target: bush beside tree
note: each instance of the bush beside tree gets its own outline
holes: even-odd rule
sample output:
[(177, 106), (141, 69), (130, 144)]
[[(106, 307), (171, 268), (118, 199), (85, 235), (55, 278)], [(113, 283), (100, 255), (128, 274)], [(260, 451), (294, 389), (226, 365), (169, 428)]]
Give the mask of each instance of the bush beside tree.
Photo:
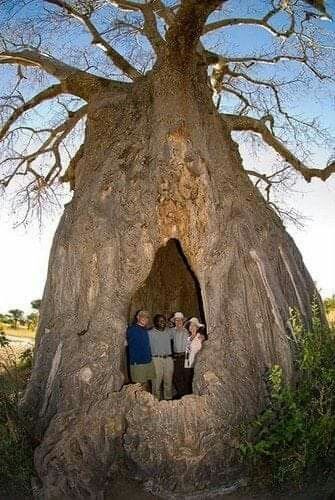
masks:
[(316, 478), (322, 481), (333, 476), (335, 471), (335, 346), (334, 333), (321, 323), (319, 306), (314, 301), (313, 308), (313, 319), (311, 327), (308, 331), (304, 330), (298, 314), (293, 310), (291, 320), (296, 353), (297, 381), (292, 387), (284, 382), (281, 366), (273, 366), (268, 377), (269, 391), (269, 405), (247, 428), (241, 450), (243, 458), (250, 468), (250, 475), (272, 485), (291, 486), (300, 486)]
[(30, 374), (32, 362), (32, 350), (30, 349), (24, 351), (19, 355), (10, 345), (3, 332), (0, 332), (0, 471), (0, 498), (31, 498), (31, 490), (30, 483), (33, 472), (33, 444), (31, 436), (25, 423), (20, 417), (18, 411), (18, 403)]

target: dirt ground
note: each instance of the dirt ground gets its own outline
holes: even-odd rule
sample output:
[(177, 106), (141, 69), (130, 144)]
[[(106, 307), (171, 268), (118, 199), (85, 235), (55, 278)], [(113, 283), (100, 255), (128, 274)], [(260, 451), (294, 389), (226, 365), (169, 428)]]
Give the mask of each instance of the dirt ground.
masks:
[(258, 494), (250, 494), (246, 491), (242, 492), (237, 491), (230, 494), (218, 495), (214, 494), (202, 495), (202, 494), (184, 497), (173, 497), (169, 496), (163, 497), (159, 497), (151, 494), (143, 490), (140, 484), (134, 481), (125, 481), (121, 480), (116, 483), (110, 493), (108, 500), (161, 500), (165, 498), (169, 500), (240, 500), (324, 500), (335, 500), (335, 477), (333, 482), (328, 482), (321, 487), (316, 486), (309, 490), (299, 493), (288, 493), (278, 494), (274, 493)]

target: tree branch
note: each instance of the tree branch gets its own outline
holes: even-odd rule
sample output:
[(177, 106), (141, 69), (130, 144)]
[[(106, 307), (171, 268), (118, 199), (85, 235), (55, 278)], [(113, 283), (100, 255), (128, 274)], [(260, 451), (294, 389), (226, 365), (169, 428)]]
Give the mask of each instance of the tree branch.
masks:
[(75, 18), (82, 22), (92, 37), (92, 44), (102, 49), (115, 65), (125, 74), (132, 79), (136, 79), (142, 76), (132, 65), (103, 38), (91, 21), (89, 17), (73, 7), (73, 6), (62, 0), (45, 0), (47, 3), (55, 5), (66, 11), (70, 16)]
[(261, 56), (231, 57), (226, 57), (215, 53), (208, 50), (204, 50), (204, 55), (208, 64), (225, 64), (242, 63), (248, 68), (255, 64), (265, 64), (274, 65), (279, 62), (288, 61), (302, 63), (307, 63), (307, 56), (297, 56), (286, 54), (276, 55), (272, 57)]
[(335, 161), (333, 161), (326, 167), (322, 169), (316, 168), (310, 168), (298, 159), (279, 139), (275, 137), (265, 125), (264, 121), (246, 116), (240, 116), (225, 114), (221, 114), (222, 117), (225, 123), (231, 131), (248, 131), (260, 134), (264, 141), (270, 146), (288, 163), (297, 171), (302, 175), (307, 182), (310, 182), (313, 177), (326, 181), (331, 174), (335, 173)]
[(243, 106), (239, 112), (239, 114), (243, 114), (248, 108), (250, 109), (252, 108), (251, 104), (245, 96), (236, 90), (230, 87), (225, 86), (223, 87), (222, 87), (221, 91), (230, 93), (230, 94), (234, 95), (244, 104)]
[[(44, 130), (50, 134), (44, 141), (38, 149), (28, 154), (19, 154), (18, 156), (5, 158), (0, 164), (2, 165), (8, 162), (18, 162), (11, 172), (0, 179), (0, 185), (7, 187), (16, 176), (24, 176), (30, 174), (46, 187), (50, 187), (58, 177), (62, 169), (61, 155), (59, 148), (62, 142), (70, 133), (82, 118), (86, 115), (88, 106), (84, 105), (76, 111), (72, 112), (66, 121), (57, 126), (55, 129)], [(38, 158), (49, 153), (52, 154), (55, 161), (45, 176), (39, 173), (34, 169), (33, 164)]]
[(144, 32), (154, 49), (159, 54), (162, 44), (165, 43), (159, 32), (157, 28), (156, 19), (154, 11), (150, 4), (146, 5), (143, 5), (141, 9), (144, 19)]
[(170, 20), (174, 18), (173, 12), (162, 4), (162, 2), (158, 0), (154, 0), (144, 4), (138, 4), (129, 0), (110, 0), (110, 3), (124, 10), (141, 12), (144, 19), (144, 23), (143, 30), (149, 41), (156, 52), (159, 53), (163, 43), (165, 43), (158, 30), (156, 20), (155, 14), (161, 15), (161, 17)]
[(60, 61), (50, 56), (31, 49), (25, 49), (20, 51), (5, 51), (0, 53), (0, 64), (17, 64), (25, 66), (38, 67), (61, 81), (64, 87), (64, 91), (87, 100), (92, 93), (100, 87), (112, 86), (114, 85), (119, 89), (127, 85), (120, 82), (114, 82), (88, 73)]
[(7, 121), (0, 130), (0, 141), (5, 138), (8, 131), (15, 121), (23, 115), (27, 111), (32, 109), (40, 104), (45, 101), (53, 98), (63, 93), (63, 84), (56, 84), (44, 90), (22, 105), (15, 109)]
[(290, 26), (287, 30), (282, 32), (277, 30), (269, 24), (269, 20), (282, 9), (277, 8), (270, 11), (267, 15), (260, 19), (250, 18), (235, 18), (225, 19), (218, 21), (214, 22), (204, 26), (203, 35), (218, 29), (232, 26), (247, 25), (251, 25), (258, 26), (269, 31), (273, 35), (277, 37), (289, 38), (294, 32), (294, 24), (292, 21)]
[(128, 11), (142, 11), (143, 9), (150, 8), (151, 11), (156, 13), (160, 17), (168, 24), (170, 24), (175, 20), (175, 16), (172, 10), (168, 7), (160, 0), (151, 0), (145, 4), (140, 4), (135, 2), (131, 0), (109, 0), (109, 3), (118, 7), (123, 10)]
[(170, 25), (174, 22), (175, 16), (175, 15), (171, 9), (164, 5), (164, 3), (160, 0), (153, 0), (152, 2), (152, 6), (156, 14), (162, 18), (165, 22), (166, 24)]
[(179, 55), (186, 59), (190, 59), (189, 50), (195, 49), (201, 36), (208, 16), (216, 9), (227, 0), (205, 0), (200, 2), (197, 0), (184, 0), (176, 14), (173, 22), (168, 29), (166, 36), (166, 41), (175, 54), (178, 50)]

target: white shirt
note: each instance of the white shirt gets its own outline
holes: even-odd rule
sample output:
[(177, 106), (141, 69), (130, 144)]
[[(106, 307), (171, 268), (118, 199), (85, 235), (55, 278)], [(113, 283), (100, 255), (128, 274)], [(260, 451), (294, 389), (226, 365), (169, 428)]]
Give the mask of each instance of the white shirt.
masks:
[(202, 347), (202, 342), (198, 333), (196, 335), (191, 342), (190, 347), (190, 351), (187, 357), (187, 355), (186, 354), (184, 367), (187, 368), (192, 368), (194, 365), (196, 356), (201, 349)]
[(186, 342), (189, 334), (187, 330), (184, 328), (177, 328), (175, 327), (171, 329), (171, 331), (173, 336), (174, 350), (175, 353), (185, 353)]

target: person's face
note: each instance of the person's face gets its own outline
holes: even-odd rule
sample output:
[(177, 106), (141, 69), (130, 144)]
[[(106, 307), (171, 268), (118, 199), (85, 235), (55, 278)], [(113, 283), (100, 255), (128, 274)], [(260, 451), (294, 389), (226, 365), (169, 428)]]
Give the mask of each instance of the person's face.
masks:
[(146, 315), (138, 315), (137, 319), (137, 323), (141, 326), (144, 327), (148, 326), (149, 322), (149, 317)]
[(163, 331), (165, 329), (166, 325), (166, 321), (164, 317), (162, 315), (155, 320), (155, 327), (159, 330)]
[(177, 318), (175, 320), (175, 324), (176, 328), (182, 328), (183, 326), (183, 319)]
[(192, 336), (194, 337), (196, 335), (197, 331), (197, 327), (194, 323), (190, 323), (189, 327), (189, 331)]

